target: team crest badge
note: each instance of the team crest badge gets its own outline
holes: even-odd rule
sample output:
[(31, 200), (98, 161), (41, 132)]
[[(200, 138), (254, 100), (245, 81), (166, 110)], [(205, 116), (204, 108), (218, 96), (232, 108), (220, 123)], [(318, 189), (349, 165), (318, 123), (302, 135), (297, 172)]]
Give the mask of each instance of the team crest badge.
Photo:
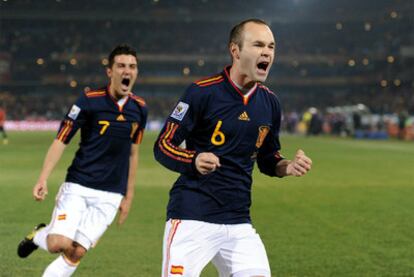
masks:
[(180, 121), (183, 119), (189, 107), (190, 106), (186, 103), (180, 101), (175, 108), (171, 115), (171, 117), (176, 119)]
[(256, 143), (256, 148), (260, 148), (262, 145), (270, 129), (268, 126), (260, 126), (259, 129), (258, 137)]

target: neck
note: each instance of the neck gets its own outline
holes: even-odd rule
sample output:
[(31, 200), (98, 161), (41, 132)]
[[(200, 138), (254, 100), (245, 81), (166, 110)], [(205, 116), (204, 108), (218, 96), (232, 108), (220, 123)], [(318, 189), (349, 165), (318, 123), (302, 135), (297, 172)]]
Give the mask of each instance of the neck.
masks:
[(112, 87), (109, 88), (109, 93), (115, 100), (119, 100), (125, 97), (124, 95), (118, 94), (114, 88)]
[(233, 65), (230, 70), (230, 77), (233, 82), (238, 86), (241, 86), (242, 91), (244, 92), (250, 90), (256, 83), (256, 82), (250, 79), (244, 74), (242, 74), (238, 68), (233, 64)]

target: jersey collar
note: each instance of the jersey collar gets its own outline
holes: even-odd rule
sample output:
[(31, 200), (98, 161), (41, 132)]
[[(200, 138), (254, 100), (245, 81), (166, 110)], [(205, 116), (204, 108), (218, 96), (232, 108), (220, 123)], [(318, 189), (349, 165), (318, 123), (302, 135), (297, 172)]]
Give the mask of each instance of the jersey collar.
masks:
[(242, 99), (244, 105), (247, 105), (249, 101), (250, 98), (254, 95), (257, 90), (258, 84), (257, 86), (257, 81), (255, 84), (249, 91), (248, 93), (244, 94), (243, 93), (231, 79), (230, 77), (230, 73), (231, 65), (227, 66), (226, 66), (223, 71), (224, 73), (222, 74), (226, 77), (225, 78), (232, 88)]
[(121, 100), (116, 100), (110, 93), (110, 85), (109, 83), (106, 89), (107, 96), (109, 97), (116, 106), (118, 109), (120, 113), (121, 111), (122, 113), (123, 109), (129, 100), (130, 98), (129, 93), (125, 98), (127, 99), (120, 101)]

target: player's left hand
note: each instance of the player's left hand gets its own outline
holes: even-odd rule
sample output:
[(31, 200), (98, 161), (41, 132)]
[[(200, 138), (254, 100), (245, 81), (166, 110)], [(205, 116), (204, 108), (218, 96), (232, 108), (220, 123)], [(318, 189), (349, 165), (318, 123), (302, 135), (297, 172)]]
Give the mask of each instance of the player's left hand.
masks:
[(311, 169), (312, 165), (312, 160), (308, 157), (306, 155), (304, 151), (300, 149), (298, 150), (297, 150), (296, 154), (293, 160), (288, 164), (287, 169), (287, 174), (292, 176), (296, 176), (299, 177), (304, 175)]
[(221, 166), (219, 158), (213, 153), (209, 152), (204, 152), (199, 154), (196, 158), (195, 163), (197, 171), (203, 175), (205, 175), (213, 172), (218, 168)]
[(122, 225), (125, 221), (128, 215), (130, 208), (132, 204), (132, 199), (130, 198), (124, 197), (121, 202), (119, 207), (118, 222), (117, 220), (118, 225)]

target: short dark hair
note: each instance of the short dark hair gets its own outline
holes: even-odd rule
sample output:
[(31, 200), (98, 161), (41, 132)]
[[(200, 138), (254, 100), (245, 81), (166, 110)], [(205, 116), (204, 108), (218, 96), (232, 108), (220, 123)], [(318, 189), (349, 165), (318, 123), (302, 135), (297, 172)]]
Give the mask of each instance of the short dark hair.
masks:
[(242, 21), (233, 27), (230, 33), (228, 45), (229, 46), (230, 46), (232, 42), (239, 46), (240, 50), (242, 48), (243, 44), (243, 35), (244, 25), (250, 22), (258, 24), (266, 25), (266, 26), (270, 27), (268, 23), (263, 20), (254, 18), (253, 18)]
[(136, 61), (138, 61), (136, 50), (134, 48), (127, 44), (121, 44), (117, 46), (111, 51), (111, 52), (108, 57), (108, 63), (107, 67), (111, 69), (114, 63), (115, 56), (122, 55), (131, 55), (135, 57)]

